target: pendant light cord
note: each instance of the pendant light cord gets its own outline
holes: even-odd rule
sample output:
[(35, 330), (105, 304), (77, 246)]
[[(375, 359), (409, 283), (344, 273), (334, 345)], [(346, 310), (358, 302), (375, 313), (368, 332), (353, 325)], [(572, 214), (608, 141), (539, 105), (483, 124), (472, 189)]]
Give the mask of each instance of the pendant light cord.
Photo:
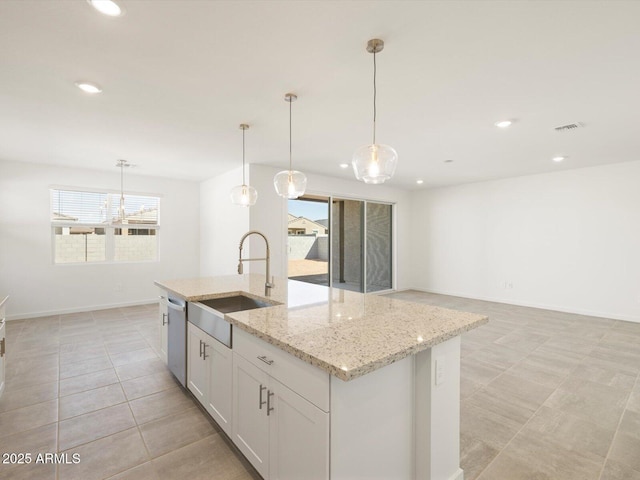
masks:
[(375, 146), (376, 140), (376, 116), (377, 112), (376, 105), (376, 98), (377, 94), (376, 83), (376, 53), (374, 49), (373, 56), (374, 73), (373, 78), (373, 93), (374, 91), (373, 100), (373, 114), (374, 112), (373, 119), (373, 143)]
[(124, 196), (123, 181), (124, 163), (121, 162), (120, 166), (121, 170), (121, 188), (120, 209), (120, 219), (123, 224), (124, 222)]
[(291, 96), (288, 100), (290, 105), (290, 112), (289, 131), (290, 135), (289, 144), (290, 164), (290, 168), (289, 170), (291, 173), (292, 169), (292, 101), (292, 97)]
[(242, 184), (245, 185), (246, 185), (245, 178), (245, 128), (242, 128), (242, 135), (243, 139), (242, 143), (243, 147), (242, 151), (243, 165), (243, 180)]

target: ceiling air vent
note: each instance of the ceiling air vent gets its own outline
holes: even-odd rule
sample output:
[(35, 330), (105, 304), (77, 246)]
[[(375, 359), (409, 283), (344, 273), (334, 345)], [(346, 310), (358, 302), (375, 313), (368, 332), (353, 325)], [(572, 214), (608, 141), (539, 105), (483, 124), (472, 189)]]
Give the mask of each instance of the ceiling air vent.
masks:
[(558, 132), (562, 132), (574, 130), (579, 128), (583, 128), (584, 126), (582, 123), (579, 122), (558, 126), (553, 129)]

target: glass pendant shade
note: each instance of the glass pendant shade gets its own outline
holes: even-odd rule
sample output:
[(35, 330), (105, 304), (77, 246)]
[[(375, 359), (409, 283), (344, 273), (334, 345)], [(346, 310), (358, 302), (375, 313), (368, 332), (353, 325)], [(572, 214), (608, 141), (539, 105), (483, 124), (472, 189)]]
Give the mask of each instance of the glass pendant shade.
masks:
[(252, 206), (256, 203), (258, 194), (256, 189), (250, 185), (242, 184), (243, 185), (238, 185), (232, 188), (231, 193), (231, 199), (232, 203), (242, 206)]
[(376, 143), (376, 120), (377, 116), (376, 99), (377, 94), (376, 79), (376, 54), (382, 51), (384, 47), (384, 42), (379, 39), (371, 39), (367, 44), (367, 51), (373, 54), (373, 138), (372, 144), (360, 147), (353, 153), (352, 164), (356, 178), (361, 181), (368, 184), (381, 184), (390, 179), (394, 174), (396, 169), (398, 158), (397, 152), (390, 146)]
[(274, 186), (277, 194), (284, 198), (291, 199), (295, 199), (305, 194), (307, 180), (306, 175), (301, 172), (292, 169), (292, 111), (291, 106), (293, 101), (297, 100), (297, 95), (288, 92), (285, 96), (285, 101), (289, 102), (289, 170), (285, 170), (278, 173), (274, 176)]
[(275, 175), (274, 180), (274, 185), (276, 192), (278, 195), (288, 199), (295, 199), (303, 195), (306, 189), (307, 180), (306, 176), (301, 172), (293, 170), (284, 170)]
[(353, 154), (352, 164), (356, 178), (368, 184), (380, 184), (391, 178), (394, 174), (397, 165), (398, 157), (397, 153), (391, 146), (379, 144), (361, 146)]
[(120, 170), (121, 180), (121, 193), (119, 201), (118, 212), (118, 219), (112, 219), (112, 223), (124, 224), (126, 219), (125, 207), (124, 184), (124, 167), (130, 167), (131, 165), (128, 161), (123, 159), (118, 159), (116, 165)]
[(242, 178), (243, 183), (232, 188), (230, 193), (230, 197), (233, 204), (247, 207), (255, 205), (258, 194), (255, 188), (246, 184), (245, 177), (245, 132), (250, 126), (246, 124), (241, 124), (239, 128), (243, 131), (242, 142)]

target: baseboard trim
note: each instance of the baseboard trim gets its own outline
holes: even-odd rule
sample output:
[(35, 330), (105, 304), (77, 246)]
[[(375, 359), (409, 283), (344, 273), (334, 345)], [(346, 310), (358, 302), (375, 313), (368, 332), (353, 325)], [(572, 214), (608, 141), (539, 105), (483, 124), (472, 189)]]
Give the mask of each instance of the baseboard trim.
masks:
[(104, 310), (114, 308), (126, 307), (151, 304), (158, 302), (157, 298), (144, 300), (137, 301), (98, 305), (90, 305), (65, 309), (26, 313), (23, 314), (7, 315), (7, 321), (35, 318), (58, 315), (98, 310)]
[(602, 312), (585, 309), (574, 308), (555, 305), (543, 304), (532, 302), (527, 302), (515, 301), (508, 299), (494, 297), (480, 296), (460, 292), (456, 292), (434, 289), (410, 288), (405, 290), (413, 290), (428, 293), (438, 294), (485, 301), (510, 305), (520, 306), (567, 313), (570, 313), (607, 319), (627, 321), (636, 323), (640, 323), (640, 317), (609, 312)]

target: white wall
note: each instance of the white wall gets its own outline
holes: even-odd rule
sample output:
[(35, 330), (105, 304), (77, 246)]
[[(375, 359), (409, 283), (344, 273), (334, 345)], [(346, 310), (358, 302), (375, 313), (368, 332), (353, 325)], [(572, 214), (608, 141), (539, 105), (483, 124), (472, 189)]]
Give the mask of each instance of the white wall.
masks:
[[(238, 255), (238, 247), (241, 236), (249, 230), (249, 212), (252, 207), (245, 207), (232, 204), (230, 197), (231, 188), (242, 183), (242, 166), (231, 171), (205, 181), (200, 184), (200, 226), (201, 230), (200, 253), (201, 260), (200, 271), (201, 276), (223, 275), (237, 273)], [(243, 257), (248, 256), (249, 250), (243, 248)], [(258, 203), (262, 200), (260, 191), (258, 193)], [(250, 176), (247, 176), (247, 182), (251, 185)]]
[(414, 193), (412, 197), (412, 283), (415, 288), (435, 292), (640, 322), (640, 162), (624, 163), (479, 183)]
[(125, 190), (135, 192), (161, 195), (160, 258), (158, 262), (67, 265), (53, 265), (52, 254), (49, 187), (60, 186), (119, 190), (120, 176), (116, 168), (109, 172), (14, 162), (0, 161), (0, 295), (11, 295), (6, 309), (9, 318), (20, 318), (156, 301), (158, 293), (153, 280), (197, 276), (199, 267), (199, 203), (197, 183), (131, 174), (125, 176)]
[[(354, 179), (350, 180), (307, 173), (308, 180), (306, 194), (330, 195), (346, 198), (354, 198), (386, 202), (395, 202), (396, 228), (394, 235), (396, 242), (395, 252), (397, 257), (396, 288), (401, 289), (410, 287), (410, 228), (412, 224), (410, 217), (410, 192), (383, 185), (367, 185)], [(259, 191), (259, 197), (256, 205), (250, 209), (250, 225), (252, 229), (260, 230), (268, 236), (272, 248), (272, 275), (287, 277), (287, 201), (276, 194), (273, 184), (273, 177), (281, 169), (260, 165), (250, 165), (251, 183)], [(251, 245), (257, 255), (261, 255), (265, 248), (257, 240)], [(256, 271), (263, 272), (263, 265), (256, 265)]]

